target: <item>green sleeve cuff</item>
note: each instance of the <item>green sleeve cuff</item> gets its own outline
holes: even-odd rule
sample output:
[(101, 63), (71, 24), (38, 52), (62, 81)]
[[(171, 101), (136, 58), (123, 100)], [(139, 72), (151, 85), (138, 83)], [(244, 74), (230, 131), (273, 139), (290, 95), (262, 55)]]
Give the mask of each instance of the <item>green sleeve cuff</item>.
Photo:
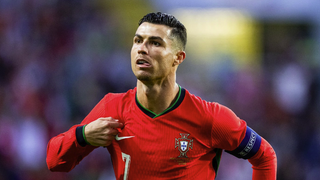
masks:
[(86, 138), (85, 136), (84, 129), (86, 125), (82, 125), (84, 126), (80, 126), (76, 128), (76, 139), (79, 145), (83, 147), (87, 145), (90, 145), (90, 143), (88, 143)]
[(86, 144), (90, 145), (90, 144), (87, 140), (85, 134), (85, 127), (88, 125), (84, 125), (82, 129), (83, 140), (84, 139), (86, 143)]

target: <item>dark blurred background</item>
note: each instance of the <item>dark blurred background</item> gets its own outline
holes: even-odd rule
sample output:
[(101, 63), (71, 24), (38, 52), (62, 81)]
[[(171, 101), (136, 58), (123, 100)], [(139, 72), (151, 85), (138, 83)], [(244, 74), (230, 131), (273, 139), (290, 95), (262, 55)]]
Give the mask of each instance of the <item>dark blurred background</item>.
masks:
[[(173, 14), (185, 24), (188, 30), (187, 58), (178, 70), (178, 84), (206, 100), (218, 102), (229, 107), (250, 126), (271, 143), (278, 155), (278, 180), (317, 180), (320, 176), (320, 42), (320, 1), (316, 0), (297, 1), (279, 0), (262, 0), (258, 2), (251, 0), (217, 0), (213, 1), (201, 0), (164, 0), (160, 1), (152, 0), (105, 0), (51, 0), (47, 1), (37, 0), (0, 0), (0, 180), (40, 180), (44, 179), (89, 180), (102, 180), (115, 179), (107, 149), (99, 148), (87, 157), (75, 169), (68, 173), (53, 173), (48, 170), (45, 163), (47, 142), (52, 137), (67, 130), (74, 124), (80, 123), (98, 101), (108, 92), (123, 92), (135, 86), (136, 82), (130, 66), (130, 51), (133, 36), (138, 25), (138, 20), (148, 12), (161, 11)], [(244, 180), (251, 179), (251, 165), (246, 161), (234, 158), (227, 154), (223, 154), (217, 180)]]

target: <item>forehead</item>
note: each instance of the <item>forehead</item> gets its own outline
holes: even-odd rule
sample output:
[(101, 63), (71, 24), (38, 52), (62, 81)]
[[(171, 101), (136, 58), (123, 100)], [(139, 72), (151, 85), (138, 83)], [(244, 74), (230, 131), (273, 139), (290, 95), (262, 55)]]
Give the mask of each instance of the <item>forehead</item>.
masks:
[(162, 38), (163, 39), (171, 39), (170, 37), (170, 33), (172, 28), (169, 27), (165, 25), (158, 24), (154, 24), (146, 22), (143, 22), (138, 28), (136, 32), (136, 34), (138, 34), (143, 37), (146, 36), (157, 36)]

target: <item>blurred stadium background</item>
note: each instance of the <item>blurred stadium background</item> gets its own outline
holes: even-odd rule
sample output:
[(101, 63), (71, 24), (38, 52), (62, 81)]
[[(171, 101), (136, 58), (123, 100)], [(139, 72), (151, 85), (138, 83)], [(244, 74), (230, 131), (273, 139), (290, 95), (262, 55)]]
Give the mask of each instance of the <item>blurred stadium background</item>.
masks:
[[(247, 0), (163, 0), (159, 1), (153, 0), (94, 0), (90, 1), (78, 0), (0, 0), (0, 180), (41, 180), (45, 179), (76, 180), (110, 180), (115, 178), (106, 148), (98, 148), (70, 173), (53, 173), (47, 170), (45, 162), (47, 141), (53, 136), (66, 130), (74, 124), (79, 123), (99, 100), (108, 92), (122, 92), (134, 87), (136, 82), (130, 68), (130, 50), (134, 33), (139, 19), (148, 12), (161, 11), (173, 14), (185, 24), (188, 30), (187, 59), (178, 69), (178, 83), (193, 93), (209, 101), (216, 101), (229, 107), (272, 144), (278, 156), (278, 180), (317, 180), (320, 176), (320, 26), (320, 0), (263, 0), (259, 1)], [(248, 180), (251, 176), (251, 167), (248, 162), (223, 154), (217, 180)]]

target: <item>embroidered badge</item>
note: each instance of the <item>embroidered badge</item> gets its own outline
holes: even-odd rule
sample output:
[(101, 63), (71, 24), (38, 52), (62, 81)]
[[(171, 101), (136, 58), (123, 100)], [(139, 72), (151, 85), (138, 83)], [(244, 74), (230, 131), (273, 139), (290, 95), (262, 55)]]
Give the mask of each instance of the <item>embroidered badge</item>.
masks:
[(179, 158), (180, 157), (187, 157), (187, 154), (186, 154), (189, 150), (193, 148), (193, 139), (188, 139), (189, 134), (184, 133), (180, 133), (181, 137), (182, 138), (175, 138), (175, 148), (179, 147), (178, 148), (178, 149), (180, 152)]

